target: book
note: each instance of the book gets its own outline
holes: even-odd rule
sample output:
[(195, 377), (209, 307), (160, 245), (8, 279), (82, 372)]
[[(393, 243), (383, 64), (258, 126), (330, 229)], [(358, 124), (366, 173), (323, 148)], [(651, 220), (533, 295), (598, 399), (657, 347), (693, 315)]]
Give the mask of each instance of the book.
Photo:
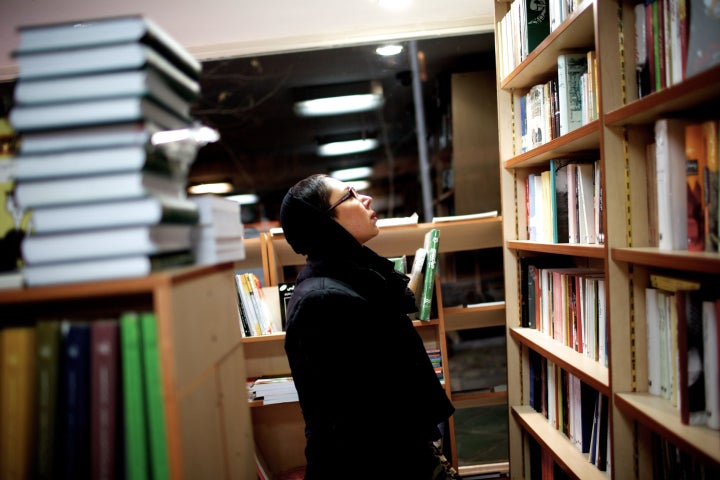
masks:
[(286, 331), (286, 321), (287, 309), (291, 298), (294, 291), (295, 285), (293, 282), (282, 282), (278, 284), (279, 298), (281, 321), (281, 327), (282, 331)]
[(549, 140), (548, 132), (545, 126), (545, 120), (544, 110), (545, 96), (543, 84), (532, 85), (528, 93), (527, 107), (527, 125), (529, 140), (528, 149), (532, 149), (545, 143)]
[(157, 319), (153, 312), (140, 312), (139, 317), (141, 342), (146, 415), (149, 444), (151, 475), (152, 480), (161, 480), (168, 479), (170, 475), (166, 429), (163, 387), (160, 356)]
[(200, 90), (199, 83), (188, 78), (171, 66), (166, 67), (169, 71), (163, 74), (155, 67), (149, 66), (142, 69), (54, 78), (29, 79), (24, 77), (19, 77), (14, 90), (14, 100), (17, 105), (37, 105), (53, 103), (61, 103), (118, 97), (148, 97), (177, 114), (183, 118), (189, 117), (191, 104), (199, 98)]
[(423, 247), (419, 247), (416, 251), (413, 260), (409, 276), (408, 288), (415, 294), (417, 299), (420, 297), (418, 288), (422, 281), (425, 262), (427, 255), (427, 249)]
[(162, 224), (183, 224), (196, 225), (199, 218), (197, 206), (188, 199), (183, 199), (160, 196), (148, 196), (139, 198), (79, 204), (37, 207), (33, 209), (33, 225), (35, 234), (44, 234), (116, 227), (139, 226), (146, 226)]
[(657, 289), (653, 288), (646, 288), (645, 293), (646, 323), (647, 353), (648, 383), (648, 393), (657, 396), (661, 396), (660, 385), (660, 362), (659, 329), (660, 331), (657, 297)]
[(430, 319), (433, 303), (433, 298), (438, 259), (440, 230), (436, 228), (432, 228), (425, 234), (423, 247), (427, 253), (424, 271), (423, 285), (421, 291), (421, 300), (418, 315), (418, 319), (422, 321), (426, 321)]
[(191, 249), (191, 240), (192, 226), (181, 224), (159, 224), (148, 226), (135, 226), (71, 232), (39, 234), (29, 236), (24, 240), (21, 248), (25, 262), (30, 265), (35, 264), (130, 255), (146, 254), (151, 255)]
[(60, 393), (58, 385), (60, 370), (61, 324), (57, 319), (38, 321), (36, 328), (36, 360), (37, 412), (35, 464), (36, 468), (35, 474), (39, 480), (50, 480), (58, 477), (60, 473), (58, 465), (60, 458), (57, 454), (61, 442), (60, 433), (58, 427), (59, 397)]
[(164, 129), (179, 129), (188, 127), (191, 119), (181, 117), (148, 98), (144, 97), (120, 97), (85, 100), (75, 102), (32, 105), (16, 105), (10, 112), (9, 120), (16, 130), (23, 133), (29, 131), (88, 126), (106, 124), (149, 120), (157, 124)]
[(145, 198), (150, 195), (165, 196), (178, 199), (185, 198), (185, 179), (144, 171), (108, 174), (21, 182), (16, 186), (15, 197), (22, 209), (33, 209), (37, 207), (63, 205), (129, 199)]
[(180, 251), (161, 255), (134, 255), (94, 259), (31, 265), (25, 265), (23, 269), (27, 286), (33, 286), (96, 281), (146, 276), (153, 272), (173, 267), (192, 265), (194, 259), (191, 252)]
[(35, 394), (36, 348), (36, 333), (34, 325), (26, 326), (3, 325), (0, 329), (0, 419), (0, 478), (32, 478), (34, 438)]
[(550, 159), (549, 163), (552, 196), (551, 198), (552, 212), (552, 243), (567, 243), (569, 240), (569, 224), (568, 197), (569, 193), (568, 188), (568, 169), (569, 163), (563, 163), (556, 159)]
[(594, 185), (595, 179), (595, 163), (580, 163), (576, 165), (577, 181), (578, 213), (579, 235), (580, 243), (591, 244), (597, 243), (595, 219), (595, 201), (594, 197), (595, 193)]
[(548, 2), (539, 3), (532, 0), (523, 0), (525, 13), (525, 23), (527, 43), (527, 54), (529, 54), (550, 34), (550, 23)]
[(703, 0), (686, 0), (689, 7), (689, 25), (687, 55), (686, 77), (690, 77), (706, 70), (720, 63), (720, 16)]
[(15, 177), (18, 182), (76, 176), (97, 175), (136, 171), (152, 171), (160, 174), (171, 175), (179, 169), (163, 152), (147, 144), (137, 144), (96, 149), (91, 149), (72, 151), (60, 151), (56, 153), (32, 154), (21, 154), (15, 157)]
[(110, 480), (119, 477), (119, 457), (121, 433), (119, 412), (121, 404), (119, 400), (120, 390), (119, 384), (120, 378), (119, 325), (116, 319), (97, 319), (90, 323), (90, 431), (91, 440), (90, 449), (91, 479)]
[(147, 413), (145, 407), (145, 385), (143, 375), (140, 317), (138, 312), (128, 311), (122, 313), (119, 318), (122, 396), (124, 443), (124, 463), (126, 478), (141, 479), (150, 479), (149, 448), (147, 432)]
[(711, 252), (718, 252), (720, 245), (719, 239), (720, 235), (719, 203), (720, 199), (720, 173), (719, 160), (720, 151), (718, 147), (719, 124), (717, 119), (703, 121), (702, 125), (705, 142), (706, 168), (704, 177), (705, 195), (704, 208), (705, 206), (705, 250)]
[(701, 123), (691, 123), (685, 126), (685, 151), (687, 192), (687, 223), (688, 243), (687, 247), (689, 251), (705, 251), (705, 246), (705, 191), (703, 178), (706, 170), (707, 158), (705, 154), (705, 143)]
[(720, 359), (718, 353), (718, 337), (720, 334), (718, 328), (717, 305), (720, 300), (704, 300), (702, 304), (703, 340), (703, 367), (705, 388), (706, 425), (715, 430), (720, 430)]
[(65, 478), (90, 479), (90, 463), (87, 457), (90, 447), (90, 328), (88, 323), (80, 320), (64, 320), (62, 324), (63, 338), (61, 352), (61, 366), (60, 389), (63, 393), (59, 417), (63, 434), (60, 450), (62, 457), (62, 472)]
[(678, 321), (678, 382), (679, 390), (678, 400), (681, 422), (686, 425), (703, 425), (707, 422), (704, 367), (702, 293), (698, 290), (679, 290), (675, 293)]
[(588, 73), (587, 52), (583, 53), (560, 53), (557, 57), (559, 113), (560, 127), (559, 131), (560, 135), (564, 135), (577, 128), (582, 127), (582, 116), (583, 108), (582, 97), (581, 76)]
[(70, 128), (57, 130), (39, 131), (28, 132), (24, 133), (18, 151), (18, 155), (31, 155), (47, 153), (54, 153), (70, 150), (98, 149), (117, 146), (144, 144), (150, 143), (153, 134), (161, 130), (160, 126), (149, 120), (144, 119), (139, 121), (105, 125)]
[(684, 161), (676, 161), (685, 158), (685, 121), (681, 119), (662, 118), (655, 121), (656, 179), (657, 208), (658, 214), (658, 245), (661, 250), (687, 250), (687, 204), (686, 181), (686, 166)]
[(151, 46), (165, 58), (167, 58), (193, 78), (198, 78), (202, 69), (200, 62), (196, 59), (161, 27), (147, 17), (140, 15), (129, 15), (94, 19), (50, 23), (18, 27), (19, 44), (15, 56), (35, 52), (61, 51), (87, 47), (128, 43), (140, 43)]

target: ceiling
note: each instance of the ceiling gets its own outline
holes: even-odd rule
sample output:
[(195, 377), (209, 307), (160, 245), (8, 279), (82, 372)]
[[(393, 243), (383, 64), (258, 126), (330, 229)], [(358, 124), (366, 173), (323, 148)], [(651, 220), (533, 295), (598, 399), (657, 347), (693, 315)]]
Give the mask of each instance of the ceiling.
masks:
[[(218, 60), (204, 62), (201, 83), (202, 98), (193, 108), (193, 117), (219, 130), (222, 139), (201, 149), (190, 171), (189, 184), (217, 181), (231, 181), (236, 193), (257, 193), (261, 199), (259, 207), (243, 209), (246, 222), (277, 219), (280, 201), (290, 185), (309, 174), (353, 166), (368, 165), (373, 167), (372, 186), (368, 191), (375, 199), (374, 206), (381, 216), (405, 216), (421, 210), (415, 112), (410, 61), (410, 41), (403, 41), (404, 51), (396, 57), (380, 57), (374, 51), (377, 44)], [(454, 73), (495, 69), (493, 33), (467, 35), (416, 40), (416, 49), (421, 60), (419, 70), (428, 137), (439, 131), (443, 116), (449, 114), (450, 90), (450, 75)], [(381, 81), (386, 100), (383, 108), (377, 111), (328, 117), (300, 118), (293, 113), (294, 96), (301, 87), (336, 84), (371, 80)], [(362, 131), (367, 135), (377, 135), (381, 142), (381, 147), (368, 153), (336, 157), (319, 157), (316, 153), (318, 137)], [(393, 192), (393, 202), (388, 201), (388, 192)]]

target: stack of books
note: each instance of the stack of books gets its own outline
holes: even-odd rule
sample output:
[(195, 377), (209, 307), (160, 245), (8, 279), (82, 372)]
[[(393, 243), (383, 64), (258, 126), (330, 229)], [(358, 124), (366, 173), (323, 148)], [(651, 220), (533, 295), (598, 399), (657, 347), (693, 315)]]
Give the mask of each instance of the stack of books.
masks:
[(199, 222), (194, 232), (193, 239), (193, 249), (197, 264), (210, 264), (241, 260), (245, 259), (244, 236), (244, 228), (241, 218), (240, 205), (234, 201), (218, 195), (208, 194), (189, 197), (199, 207)]
[[(199, 97), (200, 63), (148, 18), (141, 16), (122, 16), (89, 21), (19, 27), (19, 48), (14, 52), (19, 72), (9, 121), (22, 139), (15, 162), (16, 199), (23, 210), (32, 212), (32, 233), (22, 241), (25, 282), (29, 286), (141, 276), (161, 267), (193, 263), (191, 234), (199, 216), (197, 206), (186, 197), (187, 170), (195, 157), (198, 143), (185, 133), (194, 131), (189, 108)], [(158, 134), (167, 136), (172, 131), (179, 139), (158, 143)]]
[(257, 400), (262, 399), (264, 404), (274, 404), (298, 401), (298, 396), (292, 376), (263, 376), (255, 380), (250, 388), (252, 395), (252, 400)]

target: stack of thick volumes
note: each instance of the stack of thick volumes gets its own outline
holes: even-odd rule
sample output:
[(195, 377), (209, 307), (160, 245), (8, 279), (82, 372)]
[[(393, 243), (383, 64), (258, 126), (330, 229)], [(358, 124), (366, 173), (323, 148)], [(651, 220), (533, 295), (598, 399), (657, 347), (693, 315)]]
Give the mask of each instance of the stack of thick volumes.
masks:
[(194, 232), (193, 239), (193, 248), (197, 264), (211, 264), (232, 261), (237, 261), (245, 259), (244, 238), (244, 227), (241, 220), (240, 205), (236, 202), (217, 195), (209, 194), (189, 197), (199, 207), (199, 222)]
[(292, 376), (264, 376), (256, 379), (250, 388), (253, 400), (262, 399), (264, 404), (272, 404), (298, 401), (298, 396)]
[(123, 16), (90, 21), (19, 27), (19, 47), (15, 52), (19, 73), (10, 122), (23, 138), (15, 160), (16, 198), (22, 209), (31, 211), (35, 231), (23, 241), (22, 249), (26, 282), (29, 286), (141, 276), (161, 267), (193, 263), (191, 235), (198, 218), (197, 206), (185, 196), (187, 171), (197, 149), (179, 148), (189, 142), (181, 140), (158, 145), (156, 132), (182, 131), (191, 127), (190, 106), (198, 99), (200, 64), (153, 22), (141, 16)]

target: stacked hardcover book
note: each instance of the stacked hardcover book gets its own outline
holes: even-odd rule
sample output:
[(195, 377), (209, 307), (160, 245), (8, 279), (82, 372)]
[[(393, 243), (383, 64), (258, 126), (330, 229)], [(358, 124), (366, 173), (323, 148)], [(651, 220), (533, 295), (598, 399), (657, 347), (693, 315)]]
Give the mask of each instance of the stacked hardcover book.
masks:
[[(90, 21), (19, 27), (19, 47), (14, 53), (19, 70), (10, 122), (22, 139), (15, 161), (16, 199), (23, 210), (32, 211), (32, 232), (22, 243), (25, 280), (29, 286), (141, 276), (164, 266), (193, 263), (192, 232), (199, 218), (197, 205), (186, 197), (187, 170), (194, 159), (198, 144), (192, 136), (183, 140), (183, 134), (194, 130), (189, 108), (198, 99), (201, 64), (152, 21), (142, 16), (121, 16)], [(166, 140), (172, 132), (177, 139)], [(167, 138), (160, 144), (158, 135)]]
[(193, 249), (197, 264), (210, 264), (242, 260), (246, 257), (243, 240), (244, 236), (244, 227), (241, 220), (240, 206), (237, 202), (214, 194), (191, 196), (190, 199), (199, 207), (199, 223), (194, 231), (193, 240)]

